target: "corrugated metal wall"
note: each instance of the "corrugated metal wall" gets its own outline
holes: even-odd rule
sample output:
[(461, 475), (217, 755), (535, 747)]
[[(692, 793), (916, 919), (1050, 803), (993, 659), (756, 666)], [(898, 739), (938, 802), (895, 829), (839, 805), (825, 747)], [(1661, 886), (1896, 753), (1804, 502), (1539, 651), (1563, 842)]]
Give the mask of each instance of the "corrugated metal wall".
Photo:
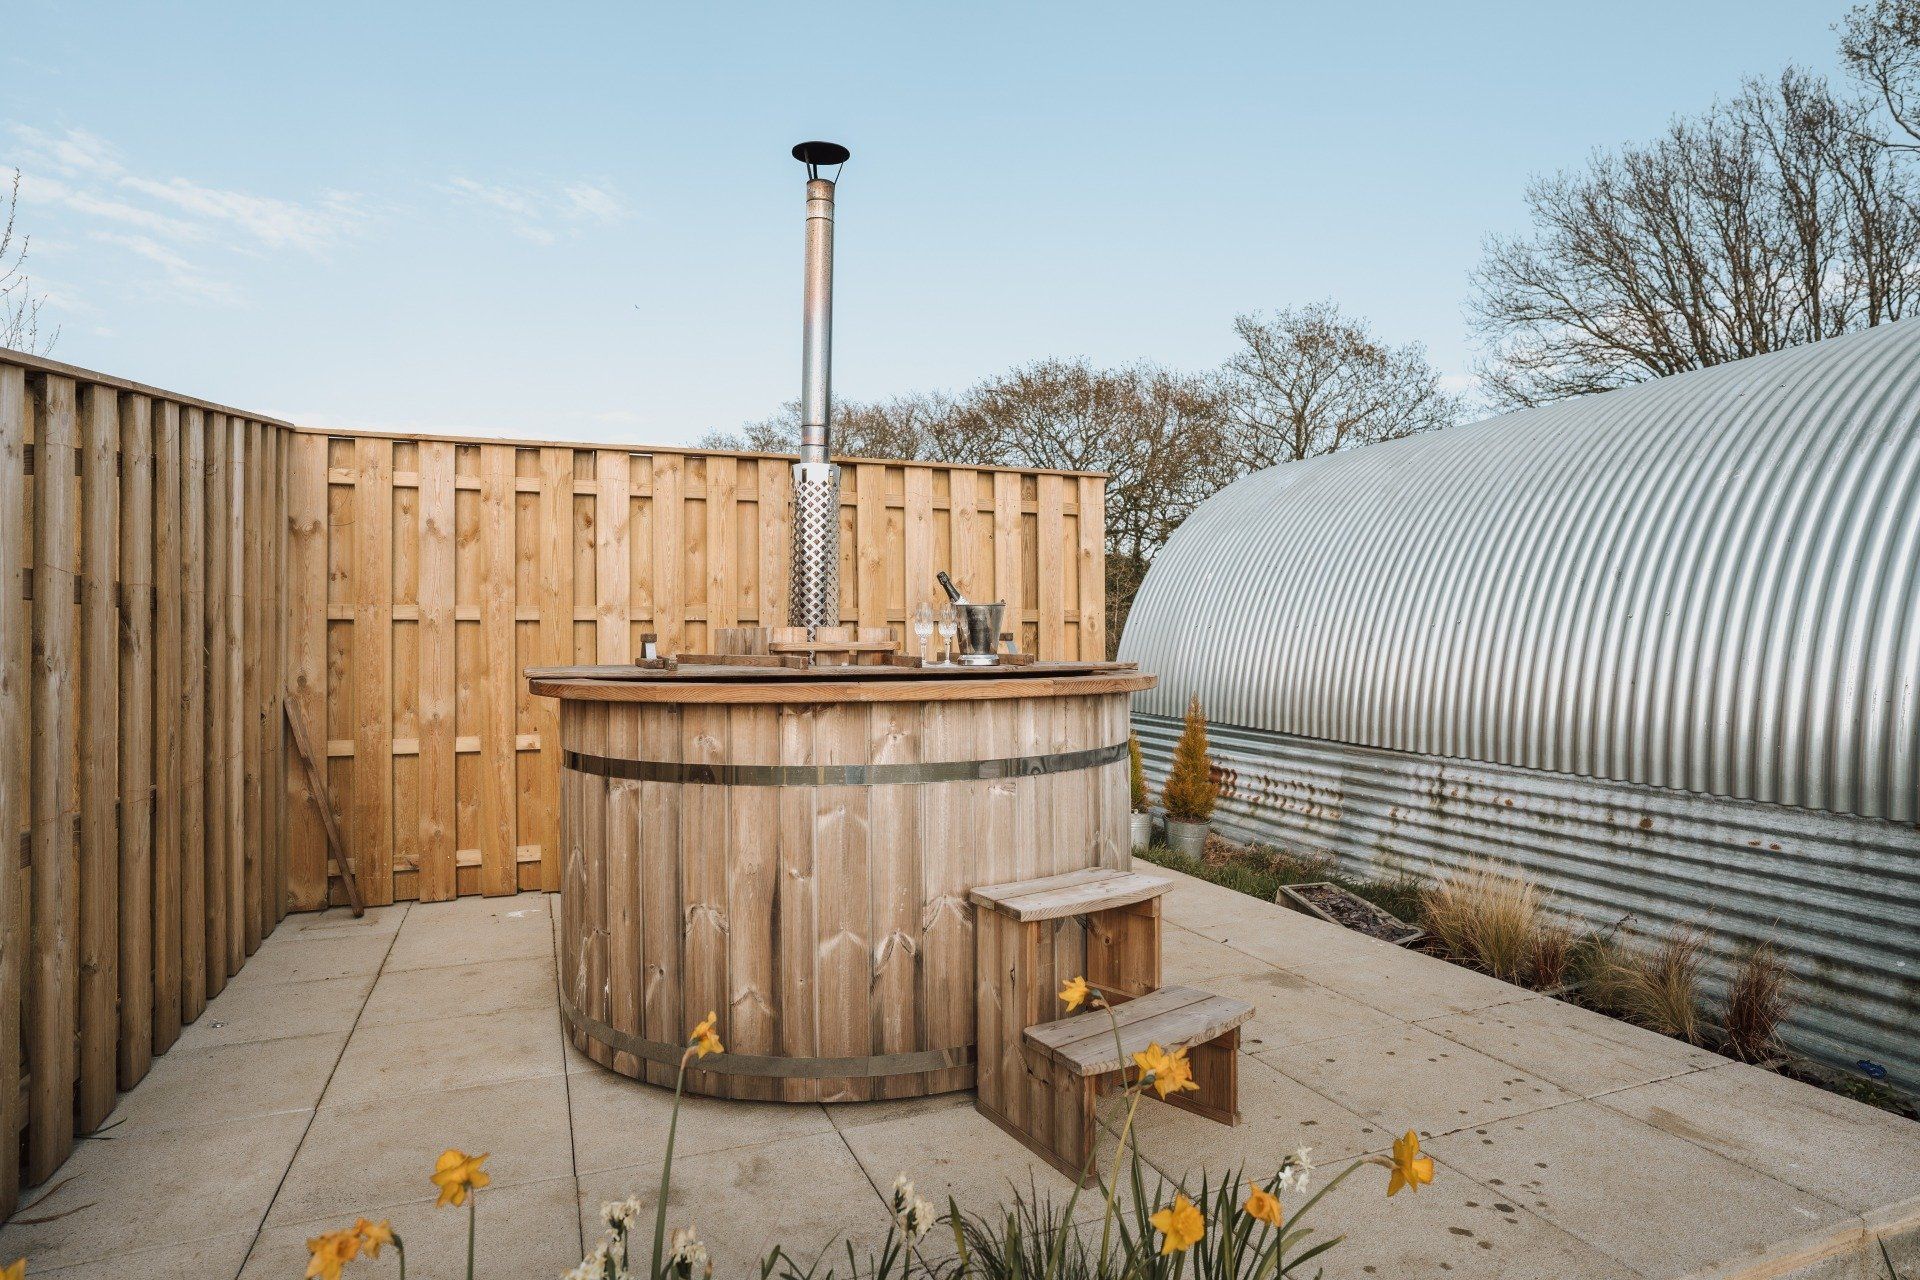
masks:
[[(1632, 928), (1659, 936), (1678, 926), (1700, 926), (1709, 951), (1709, 978), (1721, 980), (1743, 944), (1773, 938), (1794, 971), (1799, 1002), (1783, 1037), (1802, 1052), (1834, 1063), (1879, 1062), (1904, 1087), (1920, 1090), (1920, 837), (1906, 824), (1483, 764), (1216, 726), (1209, 735), (1223, 790), (1214, 825), (1231, 838), (1332, 853), (1348, 873), (1384, 877), (1407, 871), (1430, 878), (1479, 857), (1516, 864), (1549, 888), (1560, 908), (1589, 926), (1607, 927), (1626, 919)], [(1156, 795), (1181, 724), (1169, 717), (1134, 717)]]
[(1836, 340), (1415, 438), (1278, 467), (1242, 479), (1201, 506), (1156, 558), (1128, 622), (1120, 654), (1162, 677), (1139, 710), (1174, 716), (1199, 691), (1214, 721), (1328, 740), (1910, 821), (1920, 814), (1920, 322), (1910, 320)]

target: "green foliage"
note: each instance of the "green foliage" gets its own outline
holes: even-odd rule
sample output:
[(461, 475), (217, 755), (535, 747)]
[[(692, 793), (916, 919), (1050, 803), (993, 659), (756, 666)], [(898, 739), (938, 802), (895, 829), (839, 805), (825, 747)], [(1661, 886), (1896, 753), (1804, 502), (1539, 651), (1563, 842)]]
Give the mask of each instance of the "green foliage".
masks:
[(1163, 789), (1163, 801), (1170, 820), (1193, 823), (1209, 821), (1216, 803), (1218, 790), (1212, 779), (1204, 714), (1198, 696), (1190, 697), (1181, 736), (1175, 748), (1167, 780)]

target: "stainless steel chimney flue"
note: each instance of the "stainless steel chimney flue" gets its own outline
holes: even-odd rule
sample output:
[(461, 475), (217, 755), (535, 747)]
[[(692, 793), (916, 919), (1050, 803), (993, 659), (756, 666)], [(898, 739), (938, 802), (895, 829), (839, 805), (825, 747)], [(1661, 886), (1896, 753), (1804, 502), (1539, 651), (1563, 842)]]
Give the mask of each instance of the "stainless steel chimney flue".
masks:
[(832, 290), (835, 181), (819, 175), (822, 167), (842, 165), (849, 157), (847, 149), (834, 143), (814, 141), (795, 145), (792, 154), (808, 166), (803, 299), (803, 360), (800, 405), (801, 435), (799, 461), (794, 465), (789, 625), (806, 627), (811, 638), (819, 627), (839, 625), (839, 468), (830, 460)]

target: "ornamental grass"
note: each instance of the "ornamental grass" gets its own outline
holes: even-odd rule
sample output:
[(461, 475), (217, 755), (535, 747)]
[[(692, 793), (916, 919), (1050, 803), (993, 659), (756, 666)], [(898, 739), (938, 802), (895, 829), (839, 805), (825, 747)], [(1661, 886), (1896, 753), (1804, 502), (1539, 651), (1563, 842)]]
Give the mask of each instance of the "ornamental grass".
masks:
[[(1434, 1164), (1411, 1129), (1392, 1144), (1392, 1154), (1357, 1158), (1308, 1194), (1316, 1173), (1307, 1147), (1286, 1155), (1261, 1177), (1237, 1168), (1216, 1181), (1203, 1174), (1195, 1187), (1154, 1175), (1152, 1186), (1133, 1134), (1136, 1109), (1149, 1092), (1161, 1100), (1197, 1089), (1186, 1048), (1154, 1045), (1134, 1054), (1124, 1085), (1125, 1112), (1108, 1174), (1097, 1176), (1095, 1155), (1079, 1181), (1096, 1185), (1104, 1203), (1097, 1230), (1075, 1218), (1079, 1186), (1061, 1203), (1030, 1187), (990, 1214), (965, 1210), (950, 1197), (943, 1212), (921, 1196), (903, 1172), (887, 1197), (891, 1225), (880, 1247), (861, 1256), (849, 1242), (830, 1262), (825, 1250), (807, 1257), (776, 1247), (759, 1263), (760, 1280), (1179, 1280), (1259, 1280), (1319, 1274), (1318, 1260), (1344, 1240), (1305, 1222), (1324, 1196), (1364, 1166), (1387, 1170), (1386, 1198), (1433, 1182)], [(725, 1051), (711, 1013), (691, 1032), (681, 1055), (658, 1190), (652, 1200), (651, 1231), (646, 1230), (647, 1204), (637, 1196), (602, 1206), (605, 1234), (563, 1280), (710, 1280), (714, 1263), (692, 1224), (668, 1231), (666, 1213), (686, 1070), (694, 1060)], [(388, 1225), (361, 1218), (353, 1226), (310, 1239), (307, 1277), (340, 1280), (346, 1267), (390, 1247), (401, 1278), (407, 1273), (404, 1244)], [(440, 1204), (468, 1210), (467, 1279), (475, 1277), (475, 1225), (487, 1156), (448, 1150), (431, 1173)], [(1082, 978), (1074, 978), (1058, 994), (1068, 1010), (1104, 1011), (1119, 1047), (1119, 1024), (1105, 998)], [(18, 1280), (18, 1271), (0, 1268), (0, 1280)], [(943, 1232), (938, 1251), (928, 1245), (936, 1231)], [(1121, 1208), (1122, 1175), (1131, 1193)]]

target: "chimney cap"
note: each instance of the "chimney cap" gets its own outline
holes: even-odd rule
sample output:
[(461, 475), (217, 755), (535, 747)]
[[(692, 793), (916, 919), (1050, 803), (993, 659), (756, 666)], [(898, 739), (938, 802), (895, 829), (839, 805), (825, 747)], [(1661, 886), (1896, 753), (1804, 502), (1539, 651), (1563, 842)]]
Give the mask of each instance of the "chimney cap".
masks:
[(810, 178), (819, 176), (818, 171), (822, 166), (842, 166), (850, 157), (850, 151), (844, 146), (832, 142), (815, 140), (802, 142), (794, 146), (791, 153), (795, 159), (807, 164)]

